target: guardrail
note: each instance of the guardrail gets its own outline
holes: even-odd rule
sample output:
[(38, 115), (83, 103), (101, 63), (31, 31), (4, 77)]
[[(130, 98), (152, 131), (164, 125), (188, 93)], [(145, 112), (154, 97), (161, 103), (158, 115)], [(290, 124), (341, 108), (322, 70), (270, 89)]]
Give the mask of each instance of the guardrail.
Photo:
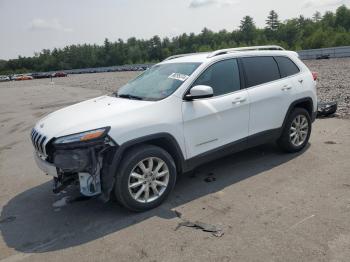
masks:
[(340, 46), (342, 47), (337, 47), (325, 48), (315, 49), (303, 50), (297, 51), (301, 59), (305, 60), (312, 59), (329, 58), (335, 58), (350, 57), (350, 46)]

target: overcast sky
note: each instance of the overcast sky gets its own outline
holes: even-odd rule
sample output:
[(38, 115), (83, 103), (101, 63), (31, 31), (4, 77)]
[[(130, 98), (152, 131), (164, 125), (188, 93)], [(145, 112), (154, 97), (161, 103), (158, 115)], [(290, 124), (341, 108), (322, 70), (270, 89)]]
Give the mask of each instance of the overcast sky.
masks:
[(223, 29), (232, 30), (238, 27), (242, 16), (249, 15), (253, 17), (258, 27), (263, 27), (268, 13), (273, 8), (279, 15), (281, 20), (299, 16), (301, 14), (310, 18), (317, 9), (322, 13), (327, 10), (334, 10), (342, 4), (350, 5), (350, 0), (290, 0), (286, 1), (280, 0), (239, 0), (0, 0), (0, 59), (15, 58), (19, 55), (30, 56), (44, 48), (64, 47), (65, 45), (83, 43), (92, 43), (102, 44), (106, 37), (112, 41), (121, 38), (125, 40), (130, 37), (135, 36), (139, 38), (149, 38), (155, 35), (172, 37), (181, 33), (199, 32), (205, 27), (215, 31)]

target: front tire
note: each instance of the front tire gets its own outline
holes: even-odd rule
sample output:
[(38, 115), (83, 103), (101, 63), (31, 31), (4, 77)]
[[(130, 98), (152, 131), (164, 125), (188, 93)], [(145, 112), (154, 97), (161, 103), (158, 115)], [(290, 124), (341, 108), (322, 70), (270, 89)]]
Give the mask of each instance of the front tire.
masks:
[(281, 136), (277, 142), (281, 149), (287, 152), (293, 153), (301, 151), (306, 145), (308, 143), (311, 132), (312, 124), (310, 116), (307, 110), (303, 108), (295, 108), (290, 114), (287, 119)]
[(114, 193), (119, 202), (128, 209), (136, 212), (145, 211), (156, 207), (162, 203), (172, 190), (176, 181), (176, 167), (173, 159), (167, 151), (159, 147), (151, 145), (142, 145), (131, 149), (125, 154), (116, 175), (116, 181)]

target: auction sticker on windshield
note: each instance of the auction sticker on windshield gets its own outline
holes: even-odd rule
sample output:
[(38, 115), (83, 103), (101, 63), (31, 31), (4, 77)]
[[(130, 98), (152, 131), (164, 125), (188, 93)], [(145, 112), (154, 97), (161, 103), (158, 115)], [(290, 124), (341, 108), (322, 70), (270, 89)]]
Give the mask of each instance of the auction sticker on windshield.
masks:
[(178, 73), (172, 73), (168, 78), (174, 79), (177, 80), (182, 81), (182, 82), (188, 79), (189, 77), (189, 76), (184, 74)]

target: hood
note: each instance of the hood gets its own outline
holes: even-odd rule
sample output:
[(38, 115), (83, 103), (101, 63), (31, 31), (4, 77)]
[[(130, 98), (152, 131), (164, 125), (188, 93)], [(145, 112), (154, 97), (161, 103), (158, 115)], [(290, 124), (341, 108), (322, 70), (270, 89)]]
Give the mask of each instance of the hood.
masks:
[(153, 101), (144, 101), (119, 98), (105, 95), (66, 107), (51, 113), (37, 122), (35, 129), (39, 132), (50, 138), (63, 136), (99, 128), (109, 126), (111, 126), (111, 119), (115, 119), (119, 114), (121, 118), (123, 115), (154, 103)]

